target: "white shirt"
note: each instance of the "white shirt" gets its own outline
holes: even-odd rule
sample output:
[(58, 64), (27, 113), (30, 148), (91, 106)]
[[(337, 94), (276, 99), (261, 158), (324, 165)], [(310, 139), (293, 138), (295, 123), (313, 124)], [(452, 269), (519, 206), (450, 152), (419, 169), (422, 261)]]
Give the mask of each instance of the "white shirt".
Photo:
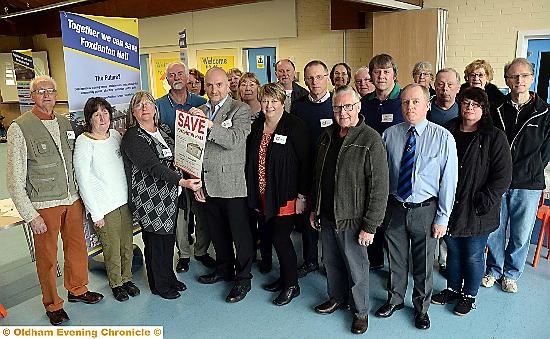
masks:
[(73, 157), (74, 161), (75, 176), (79, 185), (80, 194), (87, 211), (91, 214), (91, 217), (94, 222), (104, 219), (105, 215), (128, 202), (128, 196), (127, 183), (120, 149), (121, 135), (116, 130), (112, 129), (109, 132), (109, 138), (104, 140), (95, 140), (83, 134), (77, 138)]

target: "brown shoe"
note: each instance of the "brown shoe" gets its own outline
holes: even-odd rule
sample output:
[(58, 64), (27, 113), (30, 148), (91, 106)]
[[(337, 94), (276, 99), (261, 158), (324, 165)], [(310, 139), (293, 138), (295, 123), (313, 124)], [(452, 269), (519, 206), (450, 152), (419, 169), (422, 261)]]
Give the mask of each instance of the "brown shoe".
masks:
[(71, 302), (82, 302), (88, 304), (93, 304), (97, 303), (102, 300), (104, 296), (102, 294), (95, 292), (88, 291), (80, 295), (76, 296), (69, 292), (68, 293), (68, 301)]
[(366, 332), (368, 328), (368, 316), (359, 316), (354, 315), (352, 323), (351, 332), (355, 334), (362, 334)]
[(59, 325), (71, 319), (69, 317), (67, 314), (62, 307), (61, 309), (54, 311), (46, 311), (46, 315), (47, 315), (52, 325)]

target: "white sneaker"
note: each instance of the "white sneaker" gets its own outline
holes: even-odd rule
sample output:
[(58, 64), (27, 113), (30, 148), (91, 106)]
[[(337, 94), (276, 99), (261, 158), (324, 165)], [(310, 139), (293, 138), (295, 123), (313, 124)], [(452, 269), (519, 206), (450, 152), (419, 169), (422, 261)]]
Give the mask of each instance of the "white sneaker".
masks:
[(482, 279), (481, 284), (484, 288), (485, 287), (489, 288), (493, 286), (496, 281), (496, 279), (492, 276), (488, 274), (486, 274)]
[(510, 293), (516, 293), (518, 292), (518, 288), (517, 283), (516, 281), (509, 278), (503, 277), (501, 287), (503, 291)]

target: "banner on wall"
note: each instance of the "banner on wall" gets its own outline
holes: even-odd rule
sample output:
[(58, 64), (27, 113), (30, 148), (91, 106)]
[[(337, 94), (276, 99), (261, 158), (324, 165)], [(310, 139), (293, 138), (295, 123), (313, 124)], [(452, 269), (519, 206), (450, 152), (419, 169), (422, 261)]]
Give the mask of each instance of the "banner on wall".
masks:
[(155, 98), (159, 98), (167, 94), (170, 89), (169, 85), (166, 78), (166, 68), (170, 63), (180, 61), (179, 55), (176, 53), (160, 53), (158, 54), (150, 54), (150, 60), (151, 76), (153, 91), (152, 93)]
[(60, 11), (62, 38), (67, 85), (69, 110), (73, 126), (77, 133), (81, 131), (84, 123), (82, 114), (85, 103), (90, 97), (104, 97), (115, 109), (113, 116), (113, 127), (124, 132), (126, 125), (126, 116), (129, 110), (128, 106), (132, 96), (135, 92), (141, 89), (140, 80), (138, 25), (137, 19), (131, 18), (106, 17), (76, 14)]
[(32, 51), (30, 50), (12, 50), (12, 58), (14, 67), (17, 90), (21, 113), (29, 111), (33, 105), (30, 95), (30, 82), (35, 76), (34, 65), (32, 55)]
[(176, 110), (175, 152), (174, 159), (175, 165), (187, 173), (196, 178), (200, 178), (201, 176), (203, 159), (207, 133), (207, 119), (203, 117), (191, 115), (184, 111)]
[(235, 67), (235, 62), (237, 51), (236, 49), (220, 49), (216, 50), (197, 50), (197, 58), (198, 68), (204, 75), (207, 70), (213, 67), (218, 67), (224, 69), (226, 72), (230, 69)]

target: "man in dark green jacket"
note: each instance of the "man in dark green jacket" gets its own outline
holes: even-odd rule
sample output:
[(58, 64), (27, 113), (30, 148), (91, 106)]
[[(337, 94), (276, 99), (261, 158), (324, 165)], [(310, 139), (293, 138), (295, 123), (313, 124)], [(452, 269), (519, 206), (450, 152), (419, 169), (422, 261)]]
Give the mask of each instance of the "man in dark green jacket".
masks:
[(347, 307), (348, 300), (351, 300), (350, 308), (354, 314), (351, 331), (357, 334), (364, 333), (368, 327), (369, 264), (367, 246), (372, 244), (376, 230), (383, 220), (387, 202), (389, 179), (386, 151), (381, 137), (376, 131), (364, 123), (364, 118), (358, 114), (361, 108), (360, 97), (354, 89), (346, 85), (338, 88), (334, 94), (332, 103), (335, 120), (338, 124), (327, 127), (320, 140), (314, 171), (314, 183), (312, 191), (313, 211), (311, 215), (312, 227), (322, 230), (323, 260), (327, 273), (329, 300), (315, 307), (315, 311), (322, 314), (329, 314), (340, 308)]

